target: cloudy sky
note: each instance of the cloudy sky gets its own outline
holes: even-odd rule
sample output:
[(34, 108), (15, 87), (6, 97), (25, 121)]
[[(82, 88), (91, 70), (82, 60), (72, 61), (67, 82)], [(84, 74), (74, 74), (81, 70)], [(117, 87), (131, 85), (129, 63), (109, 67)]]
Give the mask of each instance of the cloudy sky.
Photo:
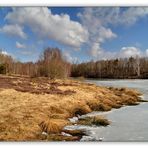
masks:
[(148, 7), (94, 7), (92, 8), (86, 7), (87, 8), (73, 7), (16, 7), (12, 8), (10, 7), (0, 8), (0, 48), (4, 54), (8, 54), (11, 55), (17, 59), (23, 61), (36, 61), (43, 50), (45, 48), (49, 46), (53, 47), (57, 47), (62, 50), (64, 55), (68, 60), (73, 62), (78, 61), (82, 62), (82, 61), (106, 59), (135, 56), (148, 56)]

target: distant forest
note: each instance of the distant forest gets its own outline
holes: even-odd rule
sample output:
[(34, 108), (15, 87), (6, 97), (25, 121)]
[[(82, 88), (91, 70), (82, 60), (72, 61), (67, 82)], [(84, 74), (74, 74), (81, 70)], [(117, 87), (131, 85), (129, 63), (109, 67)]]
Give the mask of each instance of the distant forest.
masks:
[(148, 78), (148, 58), (140, 58), (136, 57), (136, 58), (131, 57), (129, 58), (119, 59), (107, 60), (95, 61), (97, 62), (92, 61), (84, 63), (78, 64), (74, 64), (72, 65), (71, 74), (72, 77), (76, 77), (95, 78), (105, 78), (112, 79), (137, 78)]
[(141, 58), (137, 57), (135, 58), (133, 57), (121, 59), (104, 60), (98, 61), (93, 61), (81, 63), (70, 63), (64, 59), (64, 58), (60, 49), (56, 48), (52, 48), (48, 47), (43, 52), (39, 58), (36, 62), (21, 62), (14, 59), (9, 55), (3, 54), (0, 51), (0, 74), (4, 74), (11, 75), (13, 74), (18, 75), (24, 75), (32, 77), (48, 77), (52, 79), (57, 78), (75, 77), (94, 78), (103, 78), (114, 79), (135, 78), (148, 78), (148, 58)]

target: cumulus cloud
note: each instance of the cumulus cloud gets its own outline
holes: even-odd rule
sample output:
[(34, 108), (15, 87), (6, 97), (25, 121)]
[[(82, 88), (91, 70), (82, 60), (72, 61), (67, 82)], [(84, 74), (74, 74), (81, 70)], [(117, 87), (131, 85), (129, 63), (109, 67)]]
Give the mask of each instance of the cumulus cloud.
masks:
[(7, 25), (8, 24), (4, 25), (1, 29), (0, 27), (0, 32), (4, 33), (11, 36), (17, 36), (22, 38), (25, 39), (27, 38), (27, 35), (23, 32), (23, 28), (16, 24), (11, 24)]
[(91, 48), (90, 53), (92, 56), (96, 58), (97, 57), (102, 53), (102, 50), (99, 43), (93, 43)]
[(95, 31), (95, 35), (91, 34), (92, 36), (91, 35), (89, 42), (88, 40), (88, 44), (90, 48), (90, 54), (94, 57), (96, 58), (97, 57), (101, 54), (105, 52), (104, 51), (101, 46), (102, 43), (109, 39), (116, 38), (117, 36), (116, 34), (111, 31), (111, 29), (102, 27), (100, 27), (96, 33)]
[[(148, 14), (148, 8), (146, 7), (131, 7), (127, 8), (115, 7), (96, 7), (92, 8), (86, 7), (88, 8), (84, 8), (82, 12), (78, 13), (78, 17), (79, 17), (81, 22), (84, 27), (88, 30), (89, 34), (88, 50), (90, 50), (89, 52), (92, 56), (96, 58), (97, 57), (105, 56), (105, 58), (109, 56), (113, 57), (118, 55), (117, 54), (117, 53), (111, 53), (102, 48), (102, 43), (106, 42), (107, 40), (116, 38), (117, 36), (118, 35), (111, 30), (110, 25), (115, 26), (119, 25), (130, 26), (132, 25), (141, 18), (147, 16)], [(124, 54), (126, 56), (134, 54), (139, 54), (139, 51), (134, 51), (136, 50), (132, 48), (128, 49), (122, 49), (121, 51), (117, 51), (119, 56), (119, 52)]]
[(109, 39), (111, 39), (116, 37), (118, 36), (114, 33), (112, 31), (110, 28), (100, 27), (98, 31), (99, 33), (100, 38), (99, 39), (100, 42), (104, 42), (104, 40)]
[(1, 50), (0, 49), (0, 53), (4, 55), (9, 55), (7, 51)]
[(113, 52), (102, 50), (97, 54), (98, 55), (94, 57), (96, 61), (97, 60), (107, 60), (117, 58), (117, 52)]
[(90, 51), (89, 53), (94, 57), (96, 57), (103, 52), (101, 46), (101, 44), (107, 40), (112, 39), (117, 37), (117, 35), (109, 28), (105, 26), (100, 18), (101, 17), (99, 17), (95, 15), (99, 12), (95, 11), (99, 9), (100, 8), (84, 8), (83, 11), (84, 12), (78, 13), (78, 17), (79, 17), (82, 24), (88, 31), (89, 33), (89, 38), (87, 44), (88, 48)]
[(119, 57), (123, 58), (134, 57), (138, 56), (138, 57), (142, 56), (142, 52), (140, 51), (141, 50), (135, 47), (122, 47), (118, 55), (119, 55)]
[(78, 61), (77, 57), (72, 57), (70, 53), (68, 51), (64, 51), (63, 54), (64, 60), (65, 58), (68, 62), (72, 63), (76, 63)]
[(33, 32), (38, 36), (41, 38), (45, 38), (58, 41), (59, 42), (63, 44), (71, 46), (76, 48), (82, 46), (80, 45), (87, 41), (88, 35), (88, 34), (87, 30), (83, 28), (83, 27), (79, 22), (73, 21), (71, 20), (69, 15), (65, 14), (63, 14), (57, 15), (59, 14), (54, 15), (47, 7), (23, 7), (21, 8), (13, 8), (13, 10), (6, 15), (5, 19), (11, 23), (16, 23), (22, 26), (26, 26), (30, 27)]
[[(99, 22), (101, 24), (105, 25), (110, 24), (114, 24), (131, 25), (133, 24), (141, 18), (146, 16), (147, 14), (148, 16), (148, 7), (130, 7), (126, 8), (120, 7), (96, 7), (92, 8), (84, 8), (84, 12), (83, 15), (85, 15), (87, 19), (92, 19), (91, 16), (93, 16), (93, 21), (94, 19), (96, 23), (95, 17), (96, 18), (98, 18), (97, 24)], [(78, 16), (81, 16), (82, 14), (83, 13), (79, 13)]]
[(117, 51), (116, 52), (112, 52), (100, 49), (99, 53), (97, 49), (96, 52), (94, 49), (94, 54), (93, 52), (95, 60), (105, 60), (109, 59), (122, 58), (137, 57), (143, 57), (148, 56), (148, 48), (145, 52), (138, 48), (133, 46), (128, 46), (130, 47), (123, 47)]
[(148, 57), (148, 50), (147, 48), (145, 52), (147, 57)]
[(16, 48), (20, 48), (23, 49), (27, 47), (23, 44), (22, 44), (17, 41), (16, 44)]
[[(141, 18), (148, 15), (148, 7), (130, 7), (126, 8), (114, 7), (102, 7), (84, 8), (78, 15), (80, 22), (75, 21), (71, 20), (69, 14), (53, 14), (49, 8), (45, 7), (17, 7), (19, 8), (14, 8), (6, 15), (5, 20), (10, 24), (4, 25), (1, 29), (0, 27), (0, 32), (6, 33), (6, 34), (18, 36), (25, 39), (28, 36), (24, 33), (23, 28), (27, 27), (38, 37), (39, 41), (44, 41), (44, 39), (53, 40), (65, 45), (70, 46), (74, 49), (80, 49), (84, 45), (87, 49), (87, 53), (93, 57), (97, 59), (107, 59), (124, 56), (125, 57), (144, 54), (138, 48), (134, 47), (124, 47), (116, 52), (110, 52), (102, 48), (102, 44), (109, 40), (117, 38), (118, 36), (113, 30), (110, 26), (123, 25), (130, 26), (132, 25)], [(16, 43), (16, 48), (25, 48), (25, 45), (20, 43)], [(74, 59), (72, 57), (68, 52), (64, 55), (71, 61)], [(28, 53), (25, 49), (24, 54)], [(148, 54), (147, 49), (145, 54)], [(40, 44), (40, 42), (37, 43)]]
[(116, 21), (122, 24), (131, 25), (135, 23), (139, 19), (148, 15), (148, 8), (146, 7), (131, 7), (126, 10), (122, 12), (120, 10), (121, 15), (117, 18), (115, 19), (119, 19)]

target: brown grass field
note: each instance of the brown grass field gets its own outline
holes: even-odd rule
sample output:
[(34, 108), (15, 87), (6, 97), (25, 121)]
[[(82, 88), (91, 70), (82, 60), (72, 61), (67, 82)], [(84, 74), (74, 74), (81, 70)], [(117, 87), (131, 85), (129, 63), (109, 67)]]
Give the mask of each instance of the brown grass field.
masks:
[[(78, 115), (86, 114), (93, 111), (107, 111), (113, 108), (119, 108), (125, 105), (137, 105), (141, 101), (139, 95), (142, 95), (135, 90), (124, 88), (112, 88), (104, 87), (69, 79), (61, 80), (51, 80), (47, 78), (32, 78), (21, 76), (8, 76), (0, 75), (0, 141), (40, 141), (38, 140), (46, 141), (61, 140), (61, 135), (64, 126), (71, 124), (68, 118)], [(62, 139), (67, 140), (77, 140), (77, 137), (71, 137), (71, 139), (64, 137)], [(48, 137), (42, 135), (42, 132), (46, 132), (49, 134)], [(101, 116), (101, 121), (98, 123), (104, 123)]]

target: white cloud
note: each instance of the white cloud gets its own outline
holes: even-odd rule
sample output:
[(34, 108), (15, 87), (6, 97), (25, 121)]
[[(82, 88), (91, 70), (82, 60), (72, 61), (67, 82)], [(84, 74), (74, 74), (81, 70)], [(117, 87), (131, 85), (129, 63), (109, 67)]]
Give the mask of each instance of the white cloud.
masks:
[(18, 42), (16, 42), (16, 48), (20, 48), (23, 49), (27, 47), (25, 45)]
[(118, 36), (114, 33), (112, 31), (110, 28), (100, 27), (98, 31), (98, 35), (100, 36), (98, 41), (103, 42), (104, 42), (104, 40), (115, 38)]
[[(97, 23), (98, 22), (103, 25), (112, 24), (116, 24), (131, 25), (135, 23), (139, 19), (147, 15), (148, 15), (148, 7), (131, 7), (127, 8), (117, 7), (97, 7), (95, 8), (84, 8), (83, 15), (88, 19), (92, 19), (92, 15), (93, 16), (93, 20), (96, 22), (95, 18), (99, 18), (98, 19)], [(80, 13), (77, 15), (81, 17), (82, 14)]]
[(142, 52), (140, 51), (141, 50), (135, 47), (122, 47), (119, 53), (119, 57), (124, 58), (128, 57), (126, 58), (131, 57), (142, 56)]
[(82, 12), (80, 13), (78, 13), (78, 18), (79, 17), (82, 24), (88, 31), (89, 33), (89, 40), (88, 44), (87, 44), (89, 48), (88, 47), (89, 52), (93, 57), (97, 58), (116, 57), (119, 52), (124, 54), (126, 56), (135, 54), (139, 54), (140, 53), (129, 47), (127, 50), (117, 51), (116, 53), (112, 53), (102, 49), (102, 43), (106, 42), (107, 40), (116, 38), (118, 36), (112, 30), (109, 26), (112, 25), (116, 26), (119, 25), (129, 26), (132, 25), (141, 18), (147, 16), (148, 14), (148, 8), (146, 7), (131, 7), (127, 8), (111, 7), (95, 7), (93, 8), (84, 8)]
[(117, 37), (117, 35), (109, 28), (105, 26), (100, 18), (101, 17), (95, 16), (99, 13), (96, 11), (100, 8), (84, 8), (82, 13), (78, 13), (78, 17), (79, 17), (83, 26), (88, 30), (89, 34), (89, 38), (87, 44), (87, 45), (89, 48), (87, 49), (91, 51), (89, 52), (92, 56), (96, 58), (96, 57), (103, 52), (103, 49), (101, 48), (101, 44), (107, 40), (112, 39)]
[[(46, 39), (50, 40), (54, 40), (62, 44), (70, 46), (74, 49), (80, 49), (82, 45), (87, 45), (84, 47), (88, 47), (87, 53), (97, 59), (110, 59), (115, 57), (119, 57), (123, 56), (124, 57), (144, 54), (138, 48), (134, 47), (124, 47), (115, 52), (110, 52), (102, 48), (102, 44), (109, 40), (117, 38), (118, 36), (113, 30), (110, 26), (123, 25), (129, 26), (132, 25), (141, 18), (148, 15), (148, 7), (131, 7), (127, 8), (111, 7), (84, 8), (78, 15), (80, 19), (80, 22), (72, 21), (69, 15), (65, 14), (54, 14), (46, 7), (20, 7), (18, 8), (13, 8), (12, 11), (7, 14), (5, 18), (8, 21), (9, 25), (6, 25), (0, 29), (0, 31), (8, 34), (20, 36), (22, 39), (27, 37), (23, 30), (24, 27), (29, 27), (39, 40), (39, 41), (43, 41)], [(73, 61), (72, 56), (68, 53), (66, 53), (65, 57), (67, 57), (69, 61)], [(26, 47), (24, 45), (19, 43), (15, 46), (22, 48)], [(27, 54), (26, 50), (23, 54)], [(147, 49), (146, 51), (147, 55), (148, 53)]]
[(96, 60), (104, 60), (117, 58), (117, 52), (114, 52), (106, 51), (102, 49), (98, 50), (100, 49), (93, 49), (89, 51), (91, 52), (91, 54), (94, 58)]
[(148, 15), (148, 8), (146, 7), (131, 7), (121, 13), (121, 15), (117, 18), (119, 23), (122, 23), (127, 25), (131, 25), (135, 23), (139, 19), (147, 15)]
[(25, 39), (27, 38), (27, 35), (23, 32), (23, 28), (16, 24), (11, 24), (7, 25), (8, 24), (4, 25), (1, 29), (0, 27), (0, 32), (4, 33), (11, 36), (17, 36), (22, 38)]
[(87, 30), (83, 28), (83, 27), (79, 22), (73, 21), (71, 20), (69, 15), (65, 14), (58, 15), (58, 14), (55, 15), (51, 13), (51, 11), (46, 7), (22, 7), (20, 8), (13, 8), (13, 10), (6, 15), (5, 19), (8, 21), (12, 23), (16, 23), (22, 26), (26, 26), (30, 27), (33, 32), (40, 38), (45, 38), (55, 40), (63, 44), (68, 45), (74, 47), (80, 47), (81, 45), (82, 44), (87, 41), (88, 35)]
[[(122, 58), (137, 57), (137, 56), (139, 57), (143, 57), (148, 56), (148, 49), (144, 52), (140, 49), (136, 47), (132, 46), (128, 46), (130, 47), (122, 47), (119, 51), (113, 52), (107, 51), (102, 49), (98, 50), (95, 50), (95, 47), (94, 49), (93, 53), (94, 52), (92, 55), (94, 56), (95, 60), (104, 60), (109, 59)], [(92, 50), (91, 51), (92, 53)]]
[(77, 62), (78, 61), (77, 57), (72, 57), (70, 53), (68, 51), (64, 51), (63, 54), (64, 60), (65, 58), (68, 62), (73, 63)]
[(93, 43), (91, 48), (90, 53), (92, 56), (96, 58), (97, 57), (102, 53), (102, 50), (99, 43)]
[(148, 57), (148, 50), (147, 48), (145, 52), (147, 57)]
[(104, 52), (104, 51), (101, 46), (102, 43), (109, 39), (115, 38), (118, 36), (112, 32), (109, 28), (100, 27), (99, 29), (98, 27), (98, 31), (94, 36), (92, 33), (92, 36), (88, 42), (88, 44), (90, 48), (90, 54), (94, 57), (96, 58), (98, 56)]
[(9, 55), (7, 51), (1, 50), (0, 49), (0, 53), (4, 55)]

